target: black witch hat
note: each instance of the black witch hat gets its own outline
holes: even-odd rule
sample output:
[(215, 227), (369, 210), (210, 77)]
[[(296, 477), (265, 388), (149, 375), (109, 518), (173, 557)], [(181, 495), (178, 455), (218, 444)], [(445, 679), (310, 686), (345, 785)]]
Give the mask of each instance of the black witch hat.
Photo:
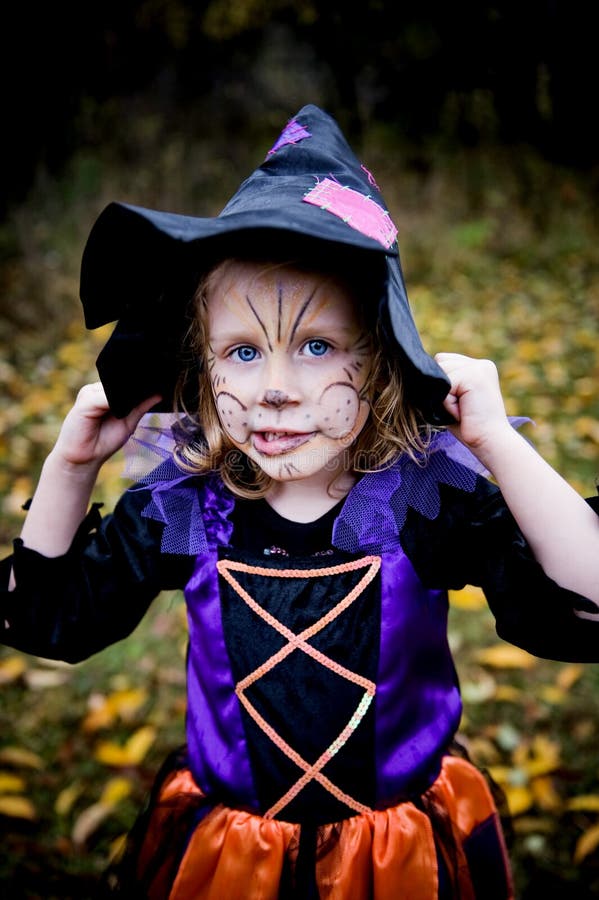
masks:
[(380, 288), (378, 310), (389, 351), (399, 359), (408, 401), (432, 424), (448, 421), (442, 402), (449, 388), (446, 376), (424, 349), (411, 314), (399, 258), (396, 230), (372, 175), (357, 159), (334, 119), (314, 105), (304, 106), (287, 124), (262, 163), (244, 182), (217, 217), (191, 217), (118, 203), (108, 204), (93, 226), (83, 253), (80, 292), (87, 327), (92, 329), (116, 320), (116, 326), (96, 363), (112, 412), (121, 418), (146, 397), (158, 392), (163, 398), (162, 408), (172, 408), (173, 393), (180, 366), (180, 350), (186, 326), (186, 308), (200, 278), (220, 259), (254, 250), (264, 259), (270, 247), (284, 243), (292, 250), (298, 245), (317, 245), (322, 253), (348, 249), (367, 273), (370, 269)]

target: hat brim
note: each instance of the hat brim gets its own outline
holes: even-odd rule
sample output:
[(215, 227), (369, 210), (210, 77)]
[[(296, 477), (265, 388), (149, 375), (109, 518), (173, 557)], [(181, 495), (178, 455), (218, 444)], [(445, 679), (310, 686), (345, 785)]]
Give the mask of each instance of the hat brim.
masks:
[(115, 330), (98, 357), (97, 366), (113, 414), (124, 418), (137, 404), (156, 392), (164, 398), (158, 408), (172, 409), (174, 388), (181, 364), (179, 356), (183, 336), (187, 328), (186, 309), (200, 279), (218, 260), (243, 253), (267, 254), (277, 242), (293, 248), (306, 243), (353, 248), (363, 254), (365, 265), (386, 260), (387, 272), (381, 290), (379, 309), (390, 351), (399, 357), (408, 397), (426, 419), (438, 425), (450, 421), (442, 405), (449, 386), (446, 376), (424, 349), (409, 307), (396, 246), (384, 249), (379, 242), (349, 227), (336, 217), (302, 204), (239, 212), (212, 218), (191, 217), (113, 202), (100, 215), (92, 229), (83, 253), (80, 290), (86, 326), (92, 329), (116, 320)]

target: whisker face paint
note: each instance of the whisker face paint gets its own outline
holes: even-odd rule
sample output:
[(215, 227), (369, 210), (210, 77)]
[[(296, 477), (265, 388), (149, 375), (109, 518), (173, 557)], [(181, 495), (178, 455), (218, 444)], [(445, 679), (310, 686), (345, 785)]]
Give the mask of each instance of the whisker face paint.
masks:
[(288, 266), (265, 267), (257, 262), (231, 263), (226, 279), (217, 280), (207, 300), (207, 324), (212, 354), (210, 370), (213, 395), (221, 424), (232, 443), (277, 481), (310, 479), (343, 465), (343, 455), (365, 426), (370, 409), (365, 389), (372, 362), (371, 344), (348, 289), (334, 279)]

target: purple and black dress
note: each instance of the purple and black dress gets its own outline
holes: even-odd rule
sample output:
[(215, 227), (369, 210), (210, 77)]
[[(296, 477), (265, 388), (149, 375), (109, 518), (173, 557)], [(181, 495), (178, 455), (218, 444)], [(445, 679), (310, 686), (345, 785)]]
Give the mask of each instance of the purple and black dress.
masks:
[[(184, 589), (189, 627), (187, 666), (187, 744), (162, 767), (147, 810), (133, 829), (131, 848), (120, 869), (110, 875), (120, 896), (176, 900), (203, 898), (377, 898), (508, 900), (513, 894), (498, 812), (487, 780), (457, 750), (454, 740), (461, 714), (459, 685), (447, 641), (447, 590), (480, 584), (496, 617), (498, 635), (542, 657), (588, 661), (599, 660), (599, 624), (575, 616), (575, 609), (591, 609), (589, 601), (556, 585), (537, 564), (497, 489), (444, 434), (420, 463), (403, 456), (387, 470), (363, 475), (344, 500), (318, 521), (303, 525), (282, 519), (264, 500), (236, 500), (217, 475), (185, 476), (169, 457), (125, 493), (110, 516), (92, 510), (65, 556), (49, 560), (15, 541), (14, 555), (1, 564), (2, 642), (32, 654), (79, 661), (130, 633), (161, 589)], [(13, 565), (18, 588), (8, 592), (8, 575)]]

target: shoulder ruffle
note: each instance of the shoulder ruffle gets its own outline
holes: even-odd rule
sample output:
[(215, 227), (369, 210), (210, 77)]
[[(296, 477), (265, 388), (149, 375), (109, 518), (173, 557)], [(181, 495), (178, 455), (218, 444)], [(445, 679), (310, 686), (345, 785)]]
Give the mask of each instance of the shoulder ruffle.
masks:
[(174, 455), (181, 423), (180, 417), (174, 414), (151, 413), (144, 416), (124, 448), (126, 461), (124, 477), (135, 479), (136, 483), (130, 490), (149, 490), (150, 499), (140, 515), (164, 524), (161, 542), (161, 552), (169, 554), (198, 555), (228, 542), (232, 531), (230, 516), (234, 506), (234, 498), (216, 474), (200, 475), (186, 472), (177, 465)]
[[(378, 472), (366, 473), (351, 491), (334, 525), (333, 543), (338, 549), (352, 553), (361, 551), (377, 553), (400, 549), (400, 535), (406, 520), (408, 509), (412, 508), (431, 521), (439, 516), (441, 502), (439, 486), (445, 484), (470, 493), (474, 491), (478, 477), (489, 475), (478, 459), (448, 431), (436, 434), (427, 451), (415, 459), (404, 454), (391, 466)], [(517, 429), (530, 420), (526, 418), (510, 418), (511, 425)]]
[[(338, 549), (351, 553), (365, 552), (380, 553), (399, 549), (401, 533), (410, 507), (432, 521), (438, 517), (441, 504), (439, 485), (445, 484), (470, 493), (475, 490), (478, 477), (488, 474), (477, 458), (447, 431), (438, 433), (425, 453), (416, 459), (404, 455), (388, 468), (364, 475), (350, 492), (333, 528), (332, 543)], [(201, 476), (185, 472), (176, 463), (174, 454), (181, 426), (180, 417), (173, 414), (149, 414), (144, 416), (135, 432), (125, 446), (126, 467), (124, 475), (138, 482), (130, 490), (150, 490), (150, 500), (142, 511), (142, 515), (164, 524), (160, 551), (171, 554), (196, 555), (229, 543), (233, 527), (230, 517), (235, 503), (233, 496), (216, 473)], [(512, 418), (510, 423), (516, 428), (531, 420), (526, 418)]]

